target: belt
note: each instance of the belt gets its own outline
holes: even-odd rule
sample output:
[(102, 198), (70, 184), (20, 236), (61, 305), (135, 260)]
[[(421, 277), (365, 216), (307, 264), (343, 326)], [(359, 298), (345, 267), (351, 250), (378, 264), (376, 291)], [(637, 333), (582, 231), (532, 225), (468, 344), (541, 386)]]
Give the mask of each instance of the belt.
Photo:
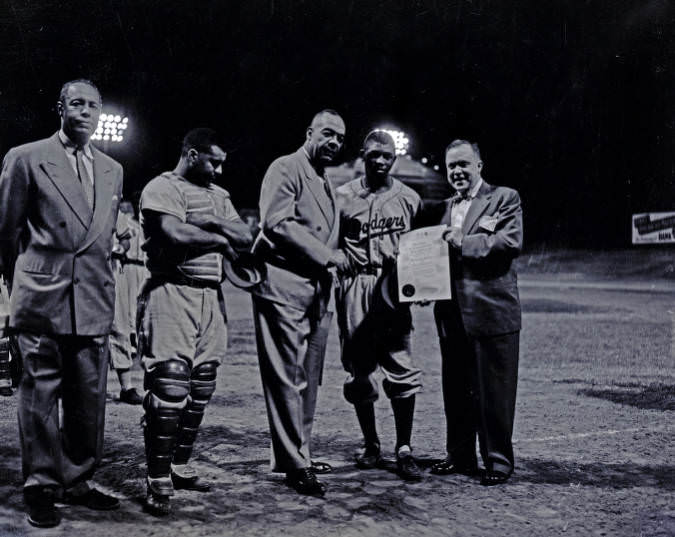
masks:
[(382, 270), (382, 266), (368, 265), (357, 265), (353, 267), (354, 274), (378, 275)]
[(196, 279), (180, 274), (163, 274), (159, 275), (153, 275), (150, 279), (158, 284), (165, 283), (170, 283), (176, 285), (184, 285), (195, 288), (203, 289), (207, 288), (218, 289), (220, 285), (220, 282)]

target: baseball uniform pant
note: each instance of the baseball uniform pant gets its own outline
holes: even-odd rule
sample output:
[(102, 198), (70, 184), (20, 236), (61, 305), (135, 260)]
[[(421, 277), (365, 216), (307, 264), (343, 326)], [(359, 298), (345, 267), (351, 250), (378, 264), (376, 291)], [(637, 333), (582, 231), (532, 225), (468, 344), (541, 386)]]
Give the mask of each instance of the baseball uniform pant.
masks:
[(379, 366), (384, 374), (383, 387), (388, 398), (404, 398), (412, 396), (421, 389), (421, 371), (413, 365), (411, 351), (412, 318), (408, 306), (403, 306), (392, 309), (379, 297), (378, 274), (359, 274), (353, 277), (343, 278), (338, 289), (336, 305), (342, 350), (342, 363), (349, 375), (344, 385), (344, 395), (348, 402), (355, 404), (375, 401), (378, 397), (378, 388), (373, 375)]
[(139, 296), (137, 322), (137, 329), (141, 361), (146, 372), (151, 370), (157, 362), (173, 359), (184, 360), (191, 369), (204, 362), (214, 362), (219, 363), (225, 358), (227, 343), (227, 327), (224, 315), (220, 290), (212, 287), (200, 287), (148, 280)]

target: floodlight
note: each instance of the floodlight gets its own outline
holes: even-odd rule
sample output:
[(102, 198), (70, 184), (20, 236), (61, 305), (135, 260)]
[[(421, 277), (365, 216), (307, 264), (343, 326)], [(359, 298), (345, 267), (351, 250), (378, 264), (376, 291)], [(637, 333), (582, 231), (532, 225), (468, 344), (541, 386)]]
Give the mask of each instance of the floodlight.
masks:
[(408, 152), (410, 141), (409, 137), (402, 131), (394, 129), (378, 128), (376, 131), (386, 132), (388, 134), (393, 138), (395, 146), (396, 155), (406, 155)]
[(122, 131), (129, 127), (129, 118), (120, 114), (106, 113), (105, 112), (100, 114), (98, 124), (94, 136), (92, 136), (92, 140), (97, 141), (102, 140), (105, 142), (109, 142), (109, 141), (118, 143), (123, 141)]

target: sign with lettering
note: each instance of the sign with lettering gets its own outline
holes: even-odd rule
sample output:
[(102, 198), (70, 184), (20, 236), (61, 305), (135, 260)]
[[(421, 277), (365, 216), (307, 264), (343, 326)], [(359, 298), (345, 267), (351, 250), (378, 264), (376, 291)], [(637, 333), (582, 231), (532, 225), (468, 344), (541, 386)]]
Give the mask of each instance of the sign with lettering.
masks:
[(658, 212), (656, 213), (650, 213), (634, 214), (632, 217), (632, 244), (658, 244), (675, 243), (675, 212)]

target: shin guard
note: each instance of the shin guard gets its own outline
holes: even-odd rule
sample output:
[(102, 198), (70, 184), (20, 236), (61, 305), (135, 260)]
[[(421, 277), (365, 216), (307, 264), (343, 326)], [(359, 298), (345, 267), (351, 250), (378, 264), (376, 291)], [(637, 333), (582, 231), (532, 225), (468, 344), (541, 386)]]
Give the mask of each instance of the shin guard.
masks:
[(187, 464), (193, 448), (206, 406), (216, 389), (216, 375), (218, 363), (214, 362), (206, 362), (194, 367), (190, 380), (190, 393), (186, 407), (182, 410), (178, 434), (178, 438), (173, 457), (173, 464), (178, 465)]
[(170, 468), (177, 437), (181, 413), (187, 403), (190, 387), (190, 369), (185, 362), (177, 360), (168, 360), (157, 365), (151, 372), (147, 372), (145, 376), (145, 388), (149, 390), (144, 401), (145, 414), (144, 423), (144, 434), (148, 474), (150, 478), (166, 477), (170, 476)]

